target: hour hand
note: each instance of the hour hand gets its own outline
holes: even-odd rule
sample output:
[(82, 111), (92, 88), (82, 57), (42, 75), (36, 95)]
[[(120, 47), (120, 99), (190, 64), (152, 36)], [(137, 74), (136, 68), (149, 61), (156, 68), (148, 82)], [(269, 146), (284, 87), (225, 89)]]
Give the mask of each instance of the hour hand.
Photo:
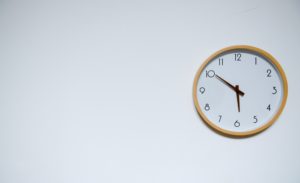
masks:
[[(237, 102), (238, 108), (238, 112), (240, 112), (240, 98), (238, 97), (240, 97), (238, 93), (239, 92), (236, 92)], [(237, 85), (235, 86), (236, 90), (239, 90), (239, 85)]]

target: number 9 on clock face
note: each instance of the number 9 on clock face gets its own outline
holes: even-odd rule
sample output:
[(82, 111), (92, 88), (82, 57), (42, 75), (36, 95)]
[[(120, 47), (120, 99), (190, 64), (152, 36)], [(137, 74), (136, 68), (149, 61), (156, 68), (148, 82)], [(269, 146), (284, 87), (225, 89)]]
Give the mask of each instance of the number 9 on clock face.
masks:
[(194, 80), (193, 95), (195, 106), (201, 118), (213, 129), (224, 134), (235, 136), (249, 136), (260, 132), (272, 125), (279, 116), (283, 109), (286, 103), (288, 90), (286, 76), (278, 61), (268, 53), (256, 47), (241, 45), (225, 48), (215, 53), (206, 60), (198, 70)]

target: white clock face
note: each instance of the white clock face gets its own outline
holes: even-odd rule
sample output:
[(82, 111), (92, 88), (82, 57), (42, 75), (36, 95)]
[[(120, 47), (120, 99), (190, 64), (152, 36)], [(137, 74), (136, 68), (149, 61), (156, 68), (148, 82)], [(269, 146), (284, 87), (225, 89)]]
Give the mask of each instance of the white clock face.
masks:
[(197, 109), (203, 116), (211, 126), (230, 132), (245, 133), (261, 128), (269, 123), (280, 110), (283, 102), (284, 94), (284, 81), (277, 65), (272, 61), (262, 55), (254, 50), (238, 49), (228, 50), (217, 55), (207, 62), (206, 62), (201, 71), (196, 77), (196, 102)]

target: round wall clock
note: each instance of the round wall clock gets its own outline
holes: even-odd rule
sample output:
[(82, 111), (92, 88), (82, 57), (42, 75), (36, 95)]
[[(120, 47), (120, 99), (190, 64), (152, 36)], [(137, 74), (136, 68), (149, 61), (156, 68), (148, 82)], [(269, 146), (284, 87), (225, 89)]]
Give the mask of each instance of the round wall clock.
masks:
[(209, 57), (202, 65), (195, 76), (193, 88), (193, 97), (196, 108), (201, 118), (213, 129), (226, 135), (243, 137), (256, 134), (271, 126), (279, 116), (283, 109), (287, 99), (288, 89), (286, 76), (282, 68), (275, 58), (268, 53), (258, 48), (244, 45), (237, 45), (228, 47), (220, 50)]

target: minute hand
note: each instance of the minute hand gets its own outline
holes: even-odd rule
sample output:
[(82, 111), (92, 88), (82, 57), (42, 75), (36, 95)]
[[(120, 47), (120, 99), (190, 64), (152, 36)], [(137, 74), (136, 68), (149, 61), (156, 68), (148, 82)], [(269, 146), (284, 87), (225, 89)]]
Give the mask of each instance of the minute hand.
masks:
[(232, 89), (236, 92), (238, 93), (236, 94), (240, 94), (238, 95), (244, 96), (244, 92), (240, 91), (239, 88), (237, 88), (219, 76), (217, 75), (214, 76), (218, 77), (216, 78), (222, 81), (223, 82)]

